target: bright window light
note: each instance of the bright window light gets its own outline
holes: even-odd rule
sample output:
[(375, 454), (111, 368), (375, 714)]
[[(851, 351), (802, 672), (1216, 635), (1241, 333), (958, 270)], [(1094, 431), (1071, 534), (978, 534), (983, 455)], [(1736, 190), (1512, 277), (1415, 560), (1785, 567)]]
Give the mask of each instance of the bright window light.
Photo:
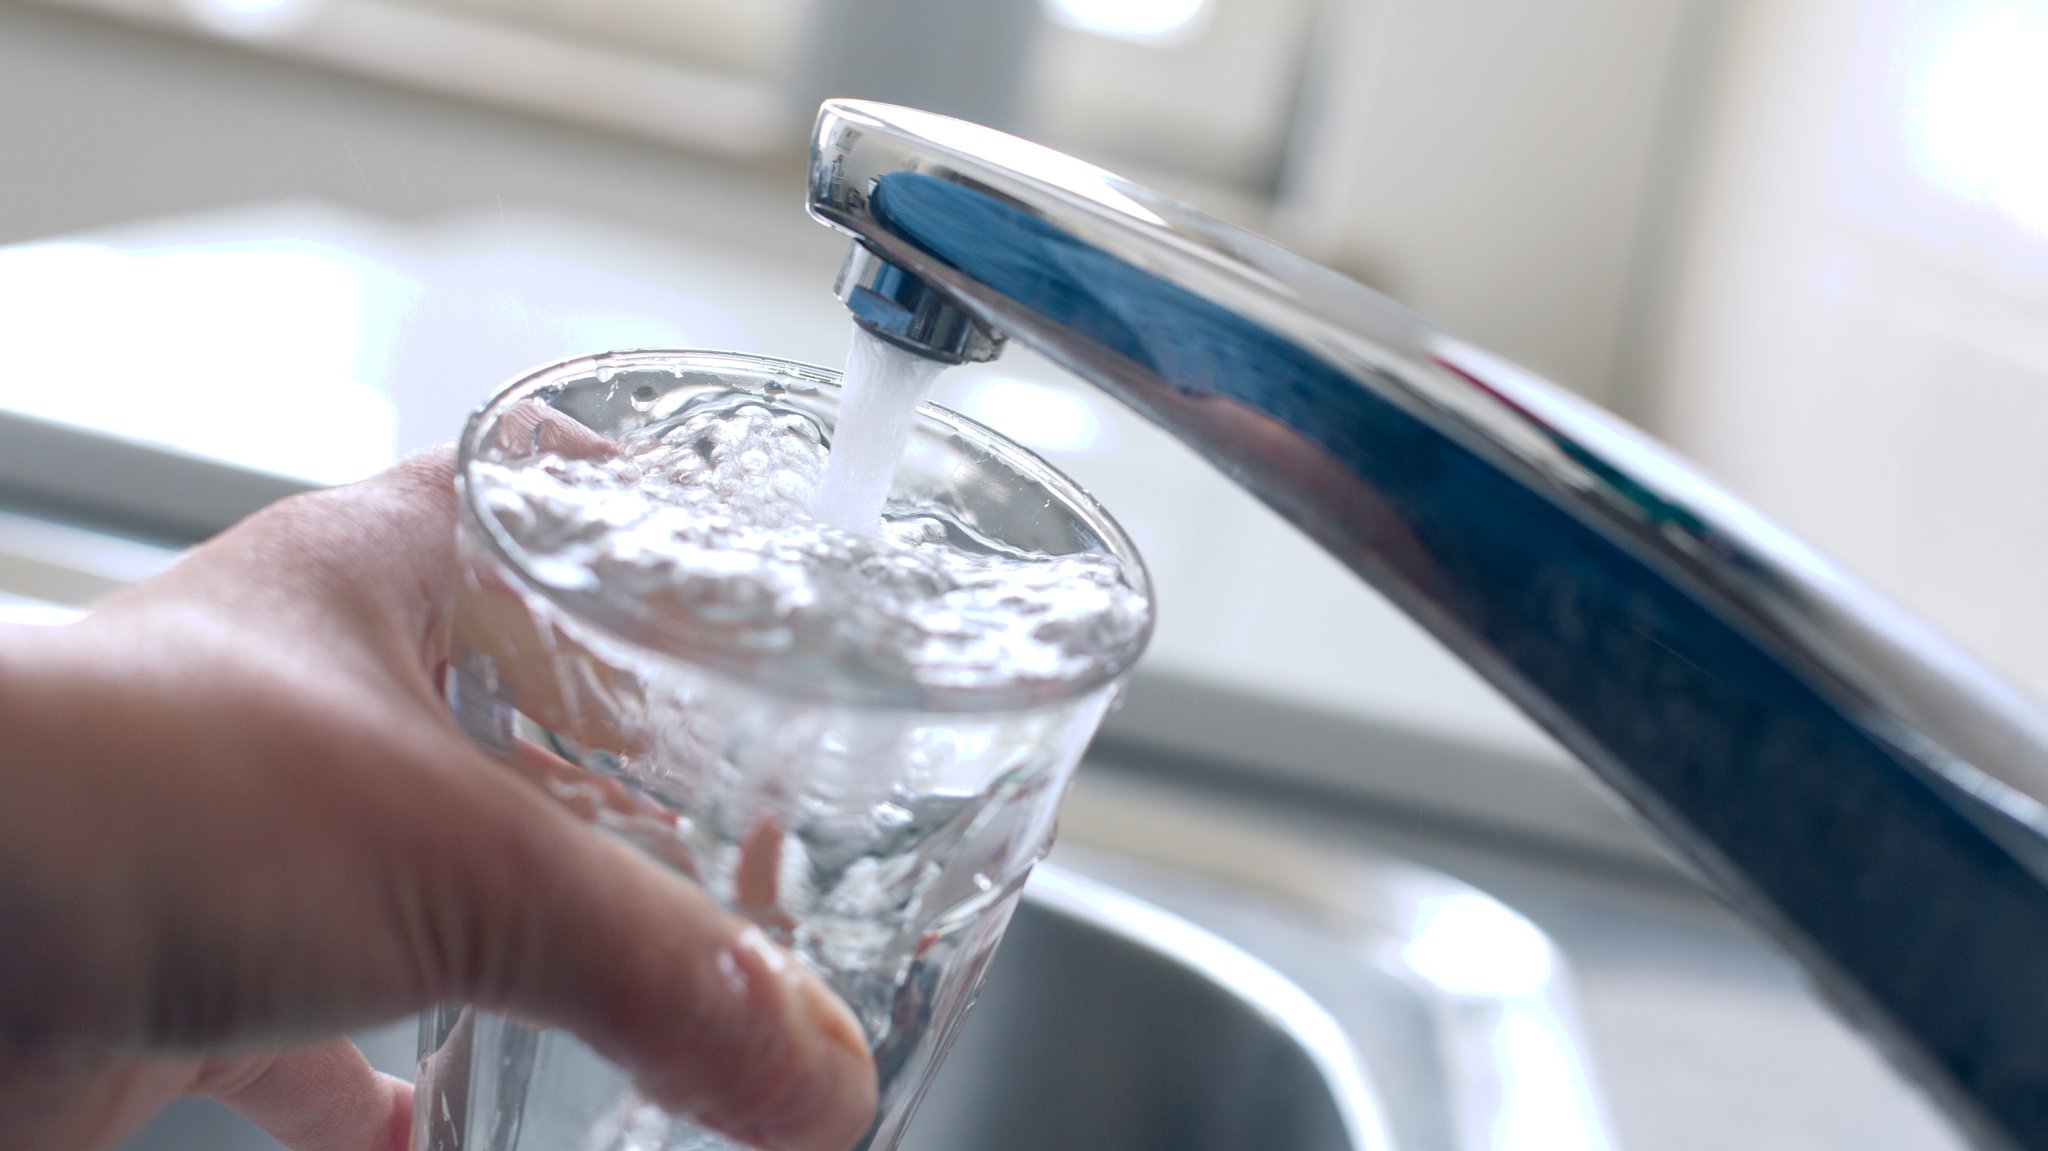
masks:
[(1101, 420), (1096, 410), (1080, 397), (1046, 385), (1008, 377), (994, 377), (977, 382), (959, 401), (962, 413), (1034, 449), (1055, 452), (1080, 452), (1095, 446), (1102, 435)]
[(1920, 87), (1916, 117), (1918, 159), (1926, 177), (1951, 194), (1995, 207), (2029, 231), (2048, 237), (2048, 5), (1990, 7), (1957, 31), (1940, 50)]
[(1193, 30), (1195, 19), (1204, 12), (1205, 0), (1045, 0), (1046, 9), (1059, 22), (1084, 31), (1111, 37), (1136, 40), (1154, 40), (1183, 35)]

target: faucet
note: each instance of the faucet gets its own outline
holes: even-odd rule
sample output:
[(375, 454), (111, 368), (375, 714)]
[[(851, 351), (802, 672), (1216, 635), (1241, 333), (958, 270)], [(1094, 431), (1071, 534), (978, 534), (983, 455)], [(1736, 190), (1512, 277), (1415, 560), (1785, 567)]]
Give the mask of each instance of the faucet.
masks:
[(808, 211), (853, 240), (836, 289), (859, 325), (894, 344), (948, 363), (991, 359), (1016, 338), (1150, 418), (1270, 505), (1418, 621), (1547, 730), (1806, 967), (1821, 991), (1985, 1148), (2048, 1148), (2048, 716), (1944, 641), (1629, 427), (1509, 363), (1444, 333), (1380, 295), (1267, 241), (1061, 153), (979, 126), (902, 107), (835, 99), (820, 109), (808, 169)]

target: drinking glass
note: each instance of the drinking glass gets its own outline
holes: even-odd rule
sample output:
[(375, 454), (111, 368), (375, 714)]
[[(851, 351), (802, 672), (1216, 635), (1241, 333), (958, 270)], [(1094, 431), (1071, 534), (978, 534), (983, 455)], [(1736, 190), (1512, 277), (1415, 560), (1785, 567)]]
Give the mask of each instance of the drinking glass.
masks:
[[(796, 955), (847, 1000), (862, 1024), (879, 1072), (880, 1107), (863, 1149), (893, 1150), (970, 1005), (1032, 865), (1048, 850), (1064, 785), (1149, 634), (1149, 611), (1128, 643), (1069, 673), (926, 685), (896, 675), (846, 676), (673, 609), (658, 619), (632, 590), (601, 585), (569, 595), (538, 575), (490, 510), (494, 491), (478, 465), (607, 452), (622, 436), (709, 406), (746, 402), (810, 419), (829, 437), (840, 396), (836, 372), (791, 362), (707, 351), (642, 351), (563, 360), (519, 379), (470, 418), (459, 447), (461, 509), (448, 702), (470, 737), (581, 816), (687, 875)], [(414, 1151), (592, 1151), (735, 1146), (639, 1101), (624, 1072), (569, 1035), (454, 1004), (422, 1017)], [(989, 547), (1055, 555), (1096, 552), (1118, 560), (1137, 595), (1149, 592), (1142, 563), (1122, 530), (1083, 490), (1034, 455), (962, 416), (925, 404), (891, 487), (890, 509), (937, 508)]]

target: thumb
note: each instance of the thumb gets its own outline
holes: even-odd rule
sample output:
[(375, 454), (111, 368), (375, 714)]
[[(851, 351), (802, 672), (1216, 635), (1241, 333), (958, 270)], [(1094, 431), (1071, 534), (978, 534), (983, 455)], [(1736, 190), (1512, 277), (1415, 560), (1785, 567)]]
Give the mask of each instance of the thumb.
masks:
[[(492, 762), (504, 790), (504, 834), (475, 837), (449, 857), (446, 833), (427, 848), (454, 881), (426, 918), (409, 925), (414, 953), (434, 957), (439, 994), (569, 1029), (631, 1072), (643, 1096), (709, 1126), (770, 1151), (843, 1151), (868, 1129), (877, 1083), (862, 1031), (847, 1007), (818, 979), (750, 924), (718, 908), (700, 888), (610, 835), (593, 830)], [(485, 823), (483, 805), (470, 806), (469, 826)]]

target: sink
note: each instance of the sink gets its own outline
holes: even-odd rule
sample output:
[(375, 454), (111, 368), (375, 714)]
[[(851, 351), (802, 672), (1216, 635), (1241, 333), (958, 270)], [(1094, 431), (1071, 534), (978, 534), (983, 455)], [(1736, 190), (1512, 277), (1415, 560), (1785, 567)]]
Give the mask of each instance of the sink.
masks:
[[(976, 1006), (925, 1101), (903, 1151), (1255, 1151), (1384, 1151), (1390, 1146), (1371, 1082), (1338, 1023), (1292, 981), (1223, 939), (1107, 885), (1043, 866), (1032, 879)], [(126, 1151), (260, 1151), (277, 1145), (210, 1102), (188, 1101), (173, 1106), (126, 1146)], [(361, 1038), (374, 1064), (408, 1076), (413, 1062), (412, 1027), (382, 1029)], [(575, 1151), (571, 1148), (538, 1147), (521, 1151)]]
[(1036, 872), (977, 1003), (903, 1145), (903, 1151), (1296, 1151), (1378, 1151), (1389, 1146), (1374, 1089), (1337, 1023), (1302, 990), (1247, 953), (1200, 928), (1109, 887), (1046, 866)]
[(1590, 1057), (1567, 957), (1537, 924), (1489, 893), (1415, 861), (1406, 849), (1392, 853), (1370, 845), (1365, 829), (1327, 801), (1302, 807), (1262, 784), (1250, 791), (1203, 787), (1185, 762), (1170, 762), (1163, 778), (1097, 758), (1067, 795), (1052, 861), (1190, 920), (1242, 947), (1310, 996), (1335, 1021), (1366, 1070), (1375, 1114), (1399, 1151), (1617, 1151)]

